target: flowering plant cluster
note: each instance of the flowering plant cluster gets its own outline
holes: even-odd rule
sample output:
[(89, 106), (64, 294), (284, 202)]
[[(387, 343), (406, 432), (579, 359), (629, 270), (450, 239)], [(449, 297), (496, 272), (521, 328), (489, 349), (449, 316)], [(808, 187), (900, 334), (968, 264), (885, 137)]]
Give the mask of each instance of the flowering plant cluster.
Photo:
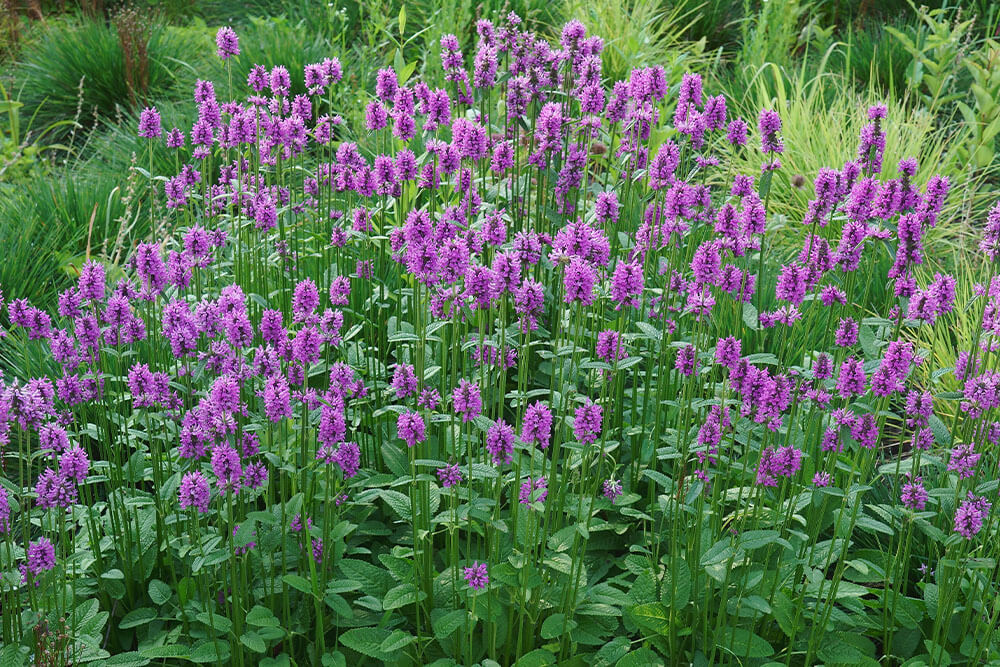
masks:
[[(927, 231), (947, 221), (948, 179), (918, 180), (915, 156), (888, 165), (890, 110), (873, 105), (855, 152), (813, 176), (815, 195), (792, 228), (769, 229), (768, 198), (783, 183), (781, 109), (742, 119), (694, 73), (672, 82), (658, 66), (609, 83), (601, 74), (603, 41), (572, 20), (552, 45), (510, 16), (480, 21), (471, 58), (452, 34), (441, 39), (442, 87), (380, 69), (360, 127), (351, 127), (333, 105), (332, 87), (345, 85), (337, 58), (306, 65), (303, 72), (253, 66), (245, 87), (196, 83), (197, 116), (188, 128), (165, 128), (155, 108), (144, 109), (137, 128), (152, 152), (162, 144), (176, 155), (177, 173), (149, 176), (151, 212), (171, 234), (136, 246), (127, 268), (88, 261), (51, 314), (17, 297), (17, 285), (6, 285), (4, 344), (22, 355), (30, 372), (0, 385), (0, 522), (4, 645), (28, 647), (41, 624), (67, 625), (66, 660), (76, 663), (128, 652), (138, 663), (162, 660), (252, 664), (265, 658), (340, 665), (368, 658), (401, 664), (552, 663), (574, 657), (598, 664), (706, 663), (860, 664), (874, 660), (980, 663), (1000, 658), (996, 519), (1000, 310), (1000, 203), (989, 214), (981, 246), (990, 271), (967, 299), (954, 277), (925, 270)], [(955, 340), (957, 364), (942, 369), (922, 343), (931, 327), (946, 328), (958, 307), (977, 314), (975, 340)], [(241, 55), (238, 33), (222, 28), (216, 51), (227, 67)], [(787, 235), (799, 249), (789, 257), (770, 250), (774, 234)], [(732, 166), (759, 155), (760, 170), (746, 175)], [(291, 96), (292, 78), (301, 76), (309, 94)]]

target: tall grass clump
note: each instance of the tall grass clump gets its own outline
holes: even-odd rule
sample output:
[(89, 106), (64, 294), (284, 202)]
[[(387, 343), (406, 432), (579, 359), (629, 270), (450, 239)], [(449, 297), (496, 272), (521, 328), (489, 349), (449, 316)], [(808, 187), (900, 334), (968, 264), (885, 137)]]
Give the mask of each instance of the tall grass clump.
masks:
[(0, 388), (2, 631), (4, 661), (257, 664), (642, 665), (984, 664), (1000, 660), (997, 520), (1000, 203), (984, 217), (978, 261), (961, 279), (934, 268), (936, 229), (947, 228), (954, 184), (934, 171), (936, 153), (899, 153), (900, 111), (875, 101), (823, 121), (851, 128), (808, 175), (807, 197), (789, 197), (789, 160), (807, 166), (785, 124), (797, 101), (735, 106), (690, 73), (674, 78), (655, 64), (609, 80), (602, 66), (603, 41), (573, 19), (551, 43), (510, 15), (496, 23), (481, 18), (471, 55), (449, 33), (439, 40), (444, 87), (381, 68), (363, 107), (364, 122), (345, 135), (335, 89), (350, 86), (341, 62), (329, 54), (295, 69), (247, 62), (248, 40), (223, 27), (215, 44), (233, 88), (196, 84), (197, 117), (174, 129), (150, 106), (138, 117), (139, 166), (165, 146), (177, 156), (178, 169), (144, 174), (151, 239), (136, 243), (122, 271), (88, 260), (51, 310), (29, 302), (18, 279), (4, 285), (4, 349), (22, 360)]
[[(91, 18), (53, 20), (42, 36), (27, 46), (20, 54), (20, 64), (15, 71), (15, 90), (37, 126), (44, 127), (70, 118), (88, 126), (112, 120), (122, 111), (140, 108), (153, 99), (165, 99), (180, 82), (188, 86), (193, 81), (184, 63), (203, 50), (204, 42), (196, 32), (181, 30), (150, 21), (148, 15), (140, 17), (134, 13), (122, 16), (110, 23)], [(59, 137), (70, 135), (70, 129), (61, 127)]]
[(567, 16), (581, 17), (599, 33), (604, 36), (606, 42), (600, 54), (604, 72), (613, 79), (626, 78), (633, 69), (655, 63), (666, 68), (668, 74), (679, 76), (683, 71), (701, 69), (705, 40), (691, 41), (685, 39), (685, 34), (699, 19), (697, 7), (689, 7), (683, 3), (667, 6), (654, 0), (635, 0), (619, 3), (592, 3), (579, 0), (566, 0), (564, 12)]
[[(0, 243), (4, 247), (3, 260), (0, 264), (0, 285), (17, 287), (18, 293), (35, 303), (55, 306), (58, 293), (68, 286), (77, 273), (74, 268), (82, 264), (90, 242), (92, 254), (100, 254), (103, 239), (117, 235), (117, 220), (122, 214), (120, 187), (126, 182), (113, 174), (98, 174), (90, 176), (69, 173), (69, 178), (41, 177), (31, 182), (3, 190), (0, 199)], [(140, 239), (148, 234), (148, 228), (143, 227), (139, 231)]]
[[(849, 25), (845, 27), (846, 33), (842, 38), (843, 44), (831, 57), (830, 70), (844, 72), (846, 77), (865, 87), (872, 84), (885, 95), (895, 96), (900, 95), (906, 90), (906, 70), (911, 58), (899, 40), (886, 28), (884, 21), (864, 23), (860, 26)], [(912, 17), (896, 17), (887, 23), (897, 30), (905, 32), (915, 32), (919, 29)]]

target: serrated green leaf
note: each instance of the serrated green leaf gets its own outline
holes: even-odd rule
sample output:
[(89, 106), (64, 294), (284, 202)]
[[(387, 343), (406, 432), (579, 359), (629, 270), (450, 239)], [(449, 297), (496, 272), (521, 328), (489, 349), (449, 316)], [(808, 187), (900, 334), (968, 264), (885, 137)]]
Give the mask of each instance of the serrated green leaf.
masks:
[(411, 501), (408, 496), (398, 491), (383, 489), (378, 493), (382, 498), (400, 518), (406, 521), (410, 521), (411, 511)]
[(721, 632), (717, 642), (718, 646), (729, 651), (735, 656), (754, 658), (764, 658), (773, 655), (774, 651), (770, 643), (758, 635), (743, 628), (731, 627), (725, 629)]
[(742, 320), (745, 325), (752, 330), (756, 330), (760, 328), (758, 311), (754, 305), (748, 302), (743, 304), (742, 313)]
[(340, 635), (339, 641), (342, 645), (360, 653), (379, 660), (388, 661), (392, 656), (380, 650), (381, 643), (391, 634), (389, 630), (381, 628), (365, 627), (367, 628), (354, 628)]
[(436, 639), (443, 639), (448, 637), (465, 624), (468, 613), (465, 609), (461, 609), (451, 611), (434, 620), (432, 625)]
[(514, 667), (543, 667), (556, 664), (557, 658), (555, 654), (545, 649), (540, 648), (529, 652), (521, 657), (514, 665)]
[(399, 585), (391, 589), (387, 592), (383, 601), (383, 609), (388, 610), (396, 609), (426, 598), (426, 593), (422, 591), (416, 591), (412, 583), (409, 582)]
[(226, 617), (216, 613), (211, 615), (209, 612), (201, 612), (195, 618), (202, 623), (208, 628), (214, 628), (215, 632), (225, 634), (229, 632), (232, 628), (232, 621)]
[(559, 637), (575, 628), (578, 624), (572, 619), (567, 619), (565, 615), (561, 613), (557, 613), (547, 618), (543, 623), (541, 629), (541, 636), (545, 639), (553, 639)]
[(312, 583), (307, 579), (299, 575), (291, 574), (287, 574), (281, 579), (287, 584), (293, 588), (307, 594), (315, 595)]
[(669, 612), (667, 608), (664, 604), (655, 602), (638, 605), (628, 609), (629, 616), (640, 626), (656, 634), (665, 635), (669, 633), (670, 627)]
[(255, 605), (246, 616), (245, 619), (248, 624), (259, 627), (280, 627), (280, 622), (271, 610), (259, 605)]
[(250, 650), (256, 653), (264, 653), (266, 650), (266, 645), (263, 639), (255, 632), (247, 632), (240, 636), (240, 642)]
[(597, 653), (593, 664), (596, 667), (607, 667), (614, 664), (627, 654), (630, 643), (628, 639), (624, 637), (615, 637), (601, 648)]
[(346, 578), (362, 583), (362, 592), (381, 599), (394, 584), (392, 576), (386, 571), (366, 561), (357, 559), (343, 558), (338, 565)]
[(779, 626), (786, 636), (791, 637), (796, 634), (795, 619), (795, 607), (788, 597), (781, 591), (776, 591), (771, 602), (772, 613)]
[(20, 646), (11, 644), (0, 648), (0, 667), (20, 667), (27, 663), (28, 656), (22, 651)]
[(823, 639), (818, 654), (821, 659), (828, 663), (847, 665), (854, 665), (868, 663), (870, 658), (874, 656), (875, 648), (871, 641), (859, 634), (842, 632), (826, 633)]
[(143, 656), (151, 659), (186, 658), (190, 653), (190, 648), (185, 645), (174, 645), (154, 646), (141, 649), (140, 652)]
[(218, 639), (205, 642), (193, 647), (187, 659), (193, 662), (200, 663), (210, 663), (227, 660), (230, 656), (230, 647), (228, 643)]
[(874, 359), (878, 357), (875, 334), (871, 326), (865, 324), (859, 325), (858, 338), (863, 351), (867, 359)]
[(148, 623), (155, 619), (158, 615), (156, 610), (146, 607), (131, 611), (122, 618), (119, 624), (119, 629), (127, 629), (140, 626)]
[(867, 516), (863, 515), (857, 518), (856, 523), (857, 527), (868, 532), (885, 534), (890, 536), (894, 534), (894, 532), (890, 526), (882, 522)]
[(775, 530), (751, 530), (740, 534), (737, 539), (738, 545), (745, 550), (749, 551), (773, 544), (780, 534)]
[(157, 579), (150, 580), (148, 587), (148, 592), (151, 600), (158, 605), (162, 605), (169, 601), (172, 595), (172, 591), (169, 585), (164, 582)]
[(635, 651), (628, 653), (616, 662), (617, 667), (650, 667), (662, 665), (666, 663), (648, 648), (643, 647)]
[(408, 475), (407, 467), (408, 463), (405, 455), (398, 445), (388, 440), (382, 443), (381, 450), (383, 459), (390, 471), (399, 478)]
[(666, 607), (676, 610), (680, 610), (687, 606), (690, 599), (691, 589), (691, 573), (686, 561), (681, 558), (676, 558), (671, 561), (666, 571), (664, 580), (661, 587), (661, 601)]
[(938, 608), (939, 593), (937, 584), (931, 583), (926, 583), (924, 589), (923, 596), (928, 615), (932, 620), (936, 620)]
[(939, 444), (945, 446), (949, 446), (951, 443), (951, 434), (944, 422), (936, 415), (931, 415), (928, 419), (928, 424), (934, 436), (934, 440)]
[(131, 652), (119, 653), (108, 658), (102, 663), (102, 667), (142, 667), (150, 663), (150, 659), (135, 651), (129, 651)]
[(323, 655), (321, 660), (323, 667), (346, 667), (346, 657), (339, 651), (335, 651), (331, 653), (326, 653)]
[(396, 652), (415, 641), (415, 636), (396, 628), (379, 646), (379, 650), (388, 653)]
[(344, 618), (350, 618), (353, 614), (350, 605), (343, 596), (328, 591), (324, 597), (324, 602), (335, 612), (340, 616)]

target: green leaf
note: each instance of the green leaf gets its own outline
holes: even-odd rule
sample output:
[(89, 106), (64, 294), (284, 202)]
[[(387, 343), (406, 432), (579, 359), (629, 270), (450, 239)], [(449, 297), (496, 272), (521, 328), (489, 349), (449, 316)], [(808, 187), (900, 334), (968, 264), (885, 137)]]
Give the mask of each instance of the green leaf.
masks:
[(403, 57), (401, 49), (397, 48), (394, 53), (393, 62), (394, 69), (398, 72), (402, 70), (404, 63)]
[(181, 658), (187, 658), (190, 653), (190, 648), (183, 645), (165, 645), (163, 646), (154, 646), (141, 649), (140, 652), (143, 656), (152, 659)]
[(948, 667), (952, 662), (950, 653), (942, 646), (929, 639), (924, 639), (924, 646), (928, 652), (930, 658), (928, 662), (935, 667)]
[(401, 84), (405, 84), (407, 82), (414, 72), (418, 63), (415, 59), (405, 65), (398, 75)]
[(291, 574), (287, 574), (281, 579), (287, 584), (293, 588), (307, 594), (315, 595), (312, 583), (307, 579), (299, 575)]
[(645, 469), (642, 474), (660, 485), (668, 493), (672, 491), (674, 487), (672, 480), (661, 472), (650, 469)]
[(383, 499), (401, 519), (408, 521), (410, 518), (410, 506), (411, 502), (409, 497), (398, 491), (382, 489), (379, 493)]
[(392, 442), (388, 440), (382, 443), (381, 450), (384, 461), (391, 472), (398, 477), (402, 477), (408, 475), (406, 458), (400, 448)]
[(151, 608), (144, 607), (132, 611), (125, 615), (119, 623), (119, 629), (127, 629), (147, 624), (157, 617), (157, 611)]
[(172, 591), (169, 585), (164, 582), (157, 579), (150, 580), (148, 587), (148, 592), (151, 599), (156, 605), (162, 605), (169, 601), (172, 595)]
[[(397, 586), (387, 592), (383, 601), (383, 609), (386, 611), (399, 608), (414, 603), (418, 601), (418, 591), (416, 591), (413, 584), (408, 582)], [(426, 593), (419, 590), (419, 600), (426, 599)]]
[(597, 653), (593, 664), (597, 667), (606, 667), (612, 665), (627, 654), (630, 644), (627, 638), (618, 636), (614, 638), (602, 647)]
[(978, 126), (974, 113), (968, 105), (960, 101), (955, 104), (959, 109), (964, 119), (970, 130), (972, 130)]
[(391, 634), (389, 630), (381, 628), (365, 627), (367, 628), (354, 628), (340, 635), (339, 641), (343, 645), (360, 653), (379, 660), (388, 661), (394, 657), (380, 650), (381, 643)]
[(463, 626), (466, 620), (468, 612), (463, 609), (451, 611), (439, 617), (432, 623), (435, 636), (438, 639), (443, 639), (448, 637), (458, 629)]
[(983, 111), (988, 111), (994, 106), (993, 95), (977, 83), (972, 83), (970, 87), (976, 99), (977, 107)]
[(273, 658), (268, 657), (261, 660), (258, 667), (290, 667), (291, 663), (289, 656), (285, 653), (282, 653)]
[(377, 598), (382, 598), (394, 584), (394, 580), (388, 572), (366, 561), (355, 559), (343, 558), (338, 565), (346, 578), (361, 583), (363, 592)]
[(892, 615), (897, 623), (905, 628), (912, 629), (916, 629), (924, 616), (924, 605), (918, 600), (901, 595), (889, 590), (884, 593), (888, 608), (892, 609)]
[(645, 603), (654, 602), (656, 598), (657, 588), (656, 581), (651, 572), (647, 570), (642, 572), (637, 575), (629, 591), (629, 599), (638, 603)]
[(742, 320), (745, 325), (752, 330), (756, 330), (760, 328), (758, 311), (754, 305), (748, 302), (743, 304), (742, 313)]
[(664, 635), (668, 634), (670, 627), (669, 613), (664, 604), (655, 602), (638, 605), (633, 607), (628, 610), (629, 614), (638, 625), (657, 634)]
[(617, 667), (647, 667), (663, 665), (664, 661), (660, 658), (649, 648), (643, 647), (624, 656), (616, 662)]
[(230, 647), (228, 643), (221, 640), (212, 640), (200, 644), (193, 648), (188, 657), (190, 661), (198, 663), (213, 663), (219, 661), (226, 661), (230, 656)]
[(917, 527), (928, 537), (937, 542), (943, 542), (946, 538), (945, 533), (939, 528), (929, 523), (926, 519), (918, 517), (914, 522)]
[(946, 446), (951, 445), (951, 434), (944, 422), (937, 415), (931, 415), (928, 420), (928, 424), (934, 436), (935, 441), (939, 444)]
[(248, 624), (259, 627), (279, 627), (280, 623), (276, 616), (268, 609), (259, 605), (255, 605), (246, 616), (245, 619)]
[(26, 652), (22, 652), (21, 647), (17, 645), (10, 644), (0, 649), (0, 667), (20, 667), (28, 662)]
[(102, 665), (105, 667), (141, 667), (150, 663), (150, 659), (135, 651), (128, 652), (117, 654), (103, 661)]
[(717, 644), (721, 647), (731, 652), (734, 656), (754, 658), (763, 658), (773, 655), (774, 651), (772, 647), (766, 640), (752, 632), (742, 628), (731, 627), (721, 631)]
[(863, 515), (857, 518), (856, 525), (863, 530), (874, 533), (877, 532), (892, 536), (894, 532), (891, 527), (884, 523), (867, 516)]
[[(755, 364), (778, 365), (781, 363), (778, 357), (771, 353), (765, 353), (755, 353), (747, 356), (746, 359), (749, 363)], [(756, 531), (747, 531), (751, 533)]]
[(729, 539), (725, 538), (717, 542), (705, 552), (702, 555), (700, 563), (702, 567), (727, 562), (733, 557), (736, 552), (732, 547)]
[(208, 612), (201, 612), (195, 618), (209, 628), (214, 628), (215, 632), (225, 634), (229, 632), (232, 628), (232, 622), (226, 617), (219, 614), (211, 614)]
[(876, 345), (876, 339), (872, 327), (866, 324), (859, 325), (858, 337), (865, 355), (866, 359), (875, 359), (878, 355), (878, 351)]
[(247, 518), (263, 524), (272, 525), (276, 525), (279, 521), (278, 517), (273, 514), (273, 513), (265, 511), (253, 511), (247, 513)]
[(868, 658), (874, 657), (875, 647), (871, 642), (860, 634), (841, 632), (827, 633), (824, 637), (817, 655), (825, 662), (847, 665), (855, 665), (869, 662)]
[(556, 664), (557, 658), (555, 654), (545, 649), (540, 648), (529, 652), (521, 657), (514, 665), (514, 667), (543, 667)]
[(255, 538), (255, 522), (252, 520), (248, 520), (241, 523), (233, 537), (235, 547), (239, 549), (246, 548), (249, 543)]
[(325, 603), (335, 612), (340, 616), (348, 619), (354, 615), (349, 604), (344, 597), (336, 593), (331, 592), (328, 590), (324, 598)]
[(565, 614), (557, 613), (547, 618), (543, 623), (541, 629), (541, 636), (545, 639), (553, 639), (559, 637), (572, 630), (578, 625), (573, 619), (566, 619)]
[(667, 568), (661, 590), (661, 602), (666, 606), (675, 610), (680, 610), (687, 606), (690, 599), (691, 587), (691, 573), (686, 561), (678, 557), (672, 560)]
[(737, 540), (739, 546), (748, 551), (757, 549), (774, 543), (780, 536), (779, 532), (775, 530), (751, 530), (740, 534)]
[(781, 591), (776, 591), (771, 602), (772, 613), (779, 626), (786, 636), (791, 637), (796, 634), (796, 629), (794, 620), (795, 608), (793, 604), (787, 596)]
[(388, 653), (396, 652), (400, 650), (411, 643), (416, 640), (414, 636), (396, 628), (379, 646), (379, 650)]
[(774, 171), (769, 169), (762, 174), (759, 181), (759, 196), (761, 200), (766, 200), (771, 187)]
[(264, 653), (266, 650), (266, 645), (262, 638), (255, 632), (249, 632), (243, 634), (240, 638), (240, 642), (250, 650), (256, 653)]
[(334, 651), (333, 653), (326, 653), (323, 655), (321, 660), (323, 667), (347, 667), (346, 658), (342, 652), (338, 651)]
[(937, 584), (927, 583), (925, 586), (923, 595), (928, 615), (932, 620), (936, 620), (938, 608), (939, 592)]
[(639, 321), (635, 324), (643, 333), (643, 337), (647, 338), (651, 340), (658, 341), (662, 338), (662, 334), (661, 330), (646, 322)]

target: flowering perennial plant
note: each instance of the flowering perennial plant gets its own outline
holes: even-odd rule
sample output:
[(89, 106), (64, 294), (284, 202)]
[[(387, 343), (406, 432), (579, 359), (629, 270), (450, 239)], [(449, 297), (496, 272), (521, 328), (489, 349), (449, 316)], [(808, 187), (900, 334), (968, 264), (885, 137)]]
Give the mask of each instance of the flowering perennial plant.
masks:
[[(892, 109), (877, 104), (845, 161), (810, 174), (814, 195), (791, 226), (769, 228), (769, 193), (784, 184), (781, 108), (742, 117), (692, 73), (675, 80), (661, 66), (641, 67), (619, 82), (602, 76), (603, 40), (572, 20), (552, 44), (511, 16), (481, 20), (471, 49), (449, 34), (439, 42), (443, 71), (422, 81), (394, 67), (377, 71), (355, 126), (333, 105), (332, 90), (348, 85), (335, 57), (296, 70), (254, 65), (244, 86), (197, 82), (198, 117), (166, 133), (156, 108), (142, 110), (137, 130), (150, 151), (170, 148), (177, 173), (150, 175), (152, 214), (168, 234), (137, 246), (125, 267), (87, 261), (52, 313), (27, 302), (8, 284), (0, 301), (4, 347), (26, 359), (27, 374), (0, 383), (0, 586), (3, 645), (28, 647), (34, 627), (66, 621), (68, 663), (127, 653), (136, 664), (176, 658), (215, 663), (354, 664), (365, 658), (398, 664), (550, 664), (575, 657), (594, 663), (868, 664), (880, 655), (893, 664), (981, 664), (998, 659), (997, 445), (1000, 441), (1000, 275), (1000, 204), (989, 214), (981, 246), (986, 269), (971, 299), (953, 277), (925, 269), (934, 226), (948, 224), (949, 182), (940, 176), (917, 179), (917, 156), (895, 156)], [(947, 328), (961, 307), (977, 317), (975, 340), (955, 338), (955, 367), (939, 367), (923, 342), (934, 327)], [(246, 55), (235, 30), (223, 27), (215, 44), (227, 70)], [(777, 234), (797, 250), (786, 257), (770, 250)], [(761, 169), (737, 173), (748, 158)]]

